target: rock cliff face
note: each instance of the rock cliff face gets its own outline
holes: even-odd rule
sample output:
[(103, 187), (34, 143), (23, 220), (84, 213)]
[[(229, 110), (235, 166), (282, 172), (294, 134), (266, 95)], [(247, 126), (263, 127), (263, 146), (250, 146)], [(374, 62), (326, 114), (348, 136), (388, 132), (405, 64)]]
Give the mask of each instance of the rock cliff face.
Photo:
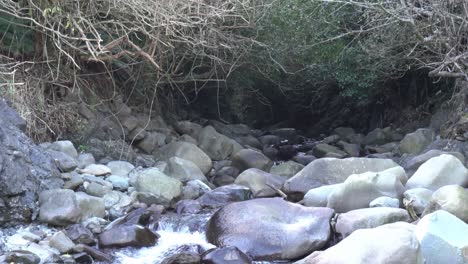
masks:
[(14, 110), (10, 108), (5, 100), (0, 98), (0, 226), (9, 225), (13, 225), (23, 222), (28, 222), (35, 217), (37, 210), (37, 194), (42, 190), (61, 187), (63, 183), (58, 170), (52, 159), (39, 147), (34, 144), (24, 133), (26, 125), (22, 119)]

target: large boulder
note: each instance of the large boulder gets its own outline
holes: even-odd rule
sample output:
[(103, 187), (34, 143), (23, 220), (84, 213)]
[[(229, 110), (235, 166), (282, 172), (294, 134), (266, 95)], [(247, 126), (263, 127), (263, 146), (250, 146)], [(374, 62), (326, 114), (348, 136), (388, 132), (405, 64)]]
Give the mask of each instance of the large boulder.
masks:
[(203, 253), (202, 257), (202, 263), (207, 264), (251, 264), (252, 262), (251, 258), (237, 248), (235, 247), (227, 247), (223, 248), (212, 249), (207, 251)]
[(135, 166), (128, 162), (124, 161), (112, 161), (108, 163), (107, 162), (107, 166), (111, 171), (112, 175), (115, 175), (123, 177), (128, 177), (128, 175), (134, 168), (135, 170)]
[(412, 175), (421, 165), (427, 161), (432, 158), (437, 157), (443, 154), (449, 154), (454, 156), (459, 159), (464, 165), (465, 161), (465, 157), (459, 152), (447, 152), (435, 149), (433, 149), (421, 154), (420, 154), (416, 156), (411, 155), (405, 160), (403, 160), (403, 166), (409, 175)]
[(72, 171), (79, 166), (77, 160), (65, 153), (53, 150), (47, 150), (47, 152), (53, 160), (60, 172), (68, 172)]
[(400, 166), (379, 172), (368, 172), (361, 174), (355, 174), (350, 176), (345, 182), (334, 189), (328, 197), (327, 207), (333, 208), (340, 213), (362, 208), (367, 208), (372, 201), (378, 197), (385, 196), (395, 198), (401, 200), (404, 189), (401, 179), (406, 177), (404, 170)]
[(6, 101), (0, 98), (0, 208), (0, 226), (7, 225), (16, 225), (21, 223), (30, 222), (32, 217), (37, 212), (38, 208), (36, 202), (39, 194), (42, 190), (60, 188), (63, 184), (58, 169), (49, 155), (41, 148), (35, 145), (23, 132), (26, 127), (24, 120), (13, 110), (7, 105)]
[(383, 145), (387, 143), (392, 142), (394, 138), (393, 137), (392, 132), (390, 127), (387, 127), (383, 129), (377, 128), (368, 133), (363, 140), (363, 143), (367, 145)]
[(418, 170), (414, 174), (408, 181), (406, 185), (408, 189), (420, 187), (435, 190), (446, 185), (451, 185), (455, 184), (464, 186), (468, 186), (468, 171), (457, 157), (450, 155), (444, 154), (430, 159), (420, 166)]
[(180, 180), (170, 177), (166, 175), (157, 168), (150, 168), (142, 170), (136, 172), (130, 176), (130, 181), (131, 185), (135, 187), (136, 191), (145, 193), (149, 193), (166, 201), (170, 202), (179, 197), (180, 197), (182, 190), (182, 184)]
[(341, 183), (339, 184), (325, 185), (320, 187), (314, 188), (308, 191), (305, 195), (303, 200), (303, 204), (306, 206), (311, 207), (326, 207), (328, 202), (328, 197), (334, 190), (336, 188), (341, 185), (343, 184)]
[(223, 135), (219, 133), (211, 126), (207, 126), (200, 131), (198, 139), (199, 146), (211, 159), (216, 160), (224, 160), (228, 158), (233, 154), (237, 152), (242, 149), (242, 146), (234, 140)]
[(277, 190), (281, 189), (284, 182), (284, 178), (280, 176), (268, 173), (261, 170), (255, 168), (251, 168), (241, 173), (236, 179), (234, 183), (240, 185), (248, 187), (252, 192), (255, 197), (270, 197), (275, 196), (278, 194)]
[(335, 229), (338, 234), (343, 238), (348, 236), (355, 231), (359, 229), (365, 229), (374, 228), (386, 224), (397, 222), (410, 222), (411, 218), (406, 210), (398, 208), (380, 207), (375, 208), (368, 208), (355, 210), (347, 212), (348, 213), (339, 214), (336, 223)]
[(425, 128), (421, 128), (412, 133), (408, 134), (401, 140), (400, 145), (400, 152), (405, 153), (416, 154), (421, 152), (425, 148), (433, 142), (435, 138), (435, 132), (431, 129)]
[(460, 219), (468, 223), (468, 190), (460, 186), (456, 185), (450, 185), (442, 187), (433, 193), (429, 204), (436, 204), (441, 209), (451, 213)]
[(206, 234), (209, 242), (219, 247), (235, 246), (255, 260), (292, 260), (320, 249), (326, 244), (330, 237), (331, 232), (329, 222), (334, 213), (330, 208), (310, 208), (287, 202), (280, 198), (263, 198), (248, 201), (229, 204), (218, 211), (212, 216), (207, 225)]
[(178, 157), (192, 162), (198, 166), (205, 175), (211, 170), (212, 166), (212, 161), (210, 157), (199, 148), (195, 145), (187, 142), (173, 142), (160, 148), (154, 155), (156, 160), (160, 160), (167, 161), (173, 157)]
[(415, 233), (421, 245), (421, 250), (425, 263), (440, 263), (463, 264), (468, 263), (467, 248), (468, 250), (468, 225), (453, 215), (445, 211), (439, 210), (422, 218), (417, 225)]
[(398, 166), (393, 160), (387, 159), (354, 158), (339, 159), (332, 158), (321, 158), (313, 161), (297, 174), (285, 182), (284, 189), (287, 193), (299, 193), (303, 195), (309, 190), (315, 188), (325, 185), (335, 184), (344, 182), (350, 175), (368, 172), (376, 172), (381, 171)]
[(78, 157), (78, 153), (76, 149), (71, 141), (66, 140), (64, 141), (57, 141), (52, 143), (48, 148), (49, 149), (57, 151), (64, 153), (68, 155), (74, 159), (77, 159)]
[(415, 226), (411, 224), (398, 222), (381, 226), (373, 229), (362, 229), (356, 231), (336, 245), (322, 252), (316, 252), (303, 260), (295, 263), (300, 264), (362, 264), (366, 263), (381, 264), (395, 263), (402, 264), (424, 264), (419, 243), (414, 233)]
[(40, 209), (39, 214), (39, 220), (46, 223), (59, 226), (64, 226), (75, 223), (78, 223), (92, 217), (105, 217), (105, 207), (104, 202), (101, 198), (93, 197), (81, 192), (75, 193), (71, 190), (66, 190), (56, 189), (54, 190), (47, 190), (40, 193), (39, 198)]
[(232, 166), (238, 168), (241, 172), (250, 168), (256, 168), (265, 171), (269, 171), (274, 163), (270, 159), (260, 152), (254, 150), (248, 149), (243, 149), (235, 154), (232, 158)]
[(192, 162), (178, 157), (173, 157), (168, 160), (167, 165), (164, 170), (164, 173), (171, 177), (179, 180), (184, 183), (193, 180), (199, 180), (204, 182), (208, 182), (205, 176), (198, 166)]

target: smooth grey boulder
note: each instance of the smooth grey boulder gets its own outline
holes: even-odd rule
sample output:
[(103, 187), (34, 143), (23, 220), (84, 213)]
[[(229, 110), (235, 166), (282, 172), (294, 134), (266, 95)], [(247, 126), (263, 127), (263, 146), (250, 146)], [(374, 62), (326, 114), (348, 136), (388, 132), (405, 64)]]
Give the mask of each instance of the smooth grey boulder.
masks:
[(383, 129), (377, 128), (373, 130), (366, 135), (363, 140), (363, 143), (367, 145), (383, 145), (392, 141), (393, 141), (393, 137), (392, 135), (391, 128), (387, 127)]
[(296, 174), (305, 167), (301, 164), (293, 161), (287, 161), (277, 165), (273, 165), (271, 169), (270, 168), (270, 173), (273, 174), (277, 175), (282, 176), (288, 179), (295, 175)]
[(56, 141), (51, 144), (48, 148), (49, 149), (57, 151), (64, 153), (68, 155), (74, 159), (77, 159), (78, 157), (78, 153), (72, 142), (67, 140), (63, 140), (65, 141)]
[(423, 217), (418, 223), (416, 228), (415, 233), (421, 245), (422, 254), (426, 264), (446, 263), (457, 264), (464, 264), (468, 263), (467, 251), (468, 247), (468, 225), (455, 216), (443, 210), (440, 210)]
[(103, 218), (105, 215), (105, 206), (104, 201), (102, 198), (91, 196), (85, 193), (81, 192), (77, 192), (76, 195), (76, 199), (80, 212), (79, 222), (81, 222), (90, 218), (94, 217)]
[(106, 178), (106, 181), (110, 182), (113, 185), (114, 189), (123, 191), (128, 189), (129, 185), (129, 178), (127, 177), (119, 176), (115, 175), (111, 175)]
[(94, 158), (93, 154), (89, 153), (80, 153), (77, 159), (78, 164), (78, 168), (83, 169), (87, 166), (93, 164), (97, 163), (96, 162), (95, 158)]
[(413, 188), (415, 189), (410, 189), (404, 192), (403, 196), (411, 205), (411, 206), (416, 214), (418, 215), (422, 214), (425, 209), (429, 204), (432, 197), (433, 191), (423, 188)]
[(108, 163), (107, 162), (107, 167), (111, 170), (111, 174), (123, 177), (128, 177), (128, 175), (134, 168), (135, 170), (135, 166), (130, 163), (126, 161), (112, 161)]
[(227, 159), (234, 154), (243, 148), (239, 143), (228, 137), (219, 133), (211, 126), (207, 126), (200, 131), (198, 138), (198, 145), (211, 159), (216, 160), (223, 160)]
[(311, 189), (326, 185), (342, 183), (351, 175), (367, 172), (376, 172), (381, 171), (398, 166), (393, 160), (387, 159), (354, 158), (339, 159), (332, 158), (321, 158), (313, 161), (293, 177), (286, 181), (283, 188), (288, 193), (299, 193), (303, 195)]
[(240, 185), (248, 187), (253, 193), (254, 197), (272, 197), (278, 195), (278, 190), (280, 190), (285, 180), (283, 177), (265, 172), (261, 170), (255, 168), (251, 168), (241, 173), (236, 179), (234, 183)]
[(218, 211), (212, 216), (207, 225), (206, 234), (208, 242), (220, 247), (235, 246), (255, 260), (292, 260), (320, 249), (326, 244), (330, 237), (331, 231), (329, 222), (334, 213), (332, 209), (326, 208), (310, 208), (288, 202), (280, 198), (264, 198), (229, 204)]
[(176, 131), (180, 134), (185, 134), (189, 135), (193, 138), (198, 138), (199, 134), (202, 129), (202, 126), (196, 123), (195, 123), (188, 121), (180, 121), (176, 123), (174, 127)]
[(437, 204), (441, 209), (446, 211), (454, 215), (460, 219), (468, 223), (468, 189), (464, 189), (463, 187), (456, 185), (450, 185), (442, 187), (433, 193), (429, 204)]
[(177, 179), (172, 178), (166, 175), (157, 168), (150, 168), (138, 171), (135, 171), (130, 177), (130, 181), (131, 185), (135, 187), (136, 191), (141, 192), (146, 192), (162, 198), (168, 201), (172, 201), (176, 198), (180, 197), (182, 189), (182, 183)]
[(338, 184), (326, 185), (309, 190), (305, 195), (303, 201), (304, 205), (310, 207), (326, 207), (328, 202), (328, 196), (332, 193), (334, 189), (340, 185), (342, 185), (342, 183)]
[(0, 97), (0, 198), (0, 226), (12, 226), (24, 223), (29, 223), (38, 210), (37, 202), (38, 194), (43, 190), (59, 188), (63, 185), (63, 181), (57, 168), (50, 156), (42, 148), (37, 146), (23, 133), (26, 128), (26, 123), (14, 110), (10, 108), (5, 100)]
[(410, 153), (415, 154), (419, 153), (423, 150), (435, 140), (435, 132), (431, 129), (425, 128), (421, 128), (412, 133), (408, 134), (401, 140), (399, 150), (403, 153)]
[(417, 187), (426, 188), (432, 190), (436, 190), (441, 187), (455, 184), (463, 186), (468, 186), (468, 169), (455, 157), (451, 155), (443, 154), (441, 155), (430, 159), (420, 166), (418, 169), (408, 181), (406, 185), (406, 189), (419, 188)]
[(353, 144), (342, 141), (339, 141), (337, 144), (342, 150), (348, 154), (348, 156), (353, 157), (359, 157), (360, 155), (361, 148), (359, 144)]
[(167, 140), (167, 136), (165, 134), (157, 132), (148, 132), (150, 133), (146, 133), (145, 137), (137, 143), (138, 148), (142, 150), (143, 152), (147, 154), (151, 154), (159, 148), (165, 145)]
[(164, 173), (169, 176), (173, 178), (177, 179), (184, 183), (193, 180), (199, 180), (203, 182), (209, 182), (205, 176), (198, 166), (192, 162), (178, 157), (172, 157), (167, 161), (167, 165), (164, 169)]
[(236, 153), (232, 158), (232, 166), (238, 168), (242, 172), (250, 168), (256, 168), (265, 171), (269, 171), (274, 163), (270, 159), (260, 152), (254, 150), (248, 149), (243, 149)]
[(191, 199), (193, 200), (198, 198), (204, 194), (212, 190), (211, 189), (211, 188), (200, 180), (191, 180), (186, 183), (182, 190), (182, 195), (183, 199)]
[(402, 176), (406, 176), (403, 168), (398, 166), (381, 172), (368, 172), (361, 174), (355, 174), (348, 177), (345, 182), (334, 189), (328, 197), (327, 207), (333, 208), (339, 213), (347, 212), (353, 210), (368, 207), (370, 202), (379, 197), (386, 196), (399, 199), (400, 200), (405, 189), (401, 181)]
[(350, 211), (346, 213), (339, 214), (336, 222), (335, 231), (343, 238), (348, 236), (355, 231), (359, 229), (366, 229), (373, 228), (387, 224), (398, 222), (410, 222), (411, 218), (406, 210), (397, 208), (381, 207), (375, 208), (369, 208), (361, 209)]
[(301, 261), (296, 262), (296, 264), (362, 264), (366, 263), (379, 264), (387, 264), (391, 263), (400, 264), (424, 264), (419, 242), (414, 233), (415, 226), (408, 223), (397, 222), (370, 229), (361, 229), (354, 232), (339, 243), (334, 246), (329, 248), (322, 252), (315, 252)]
[(162, 147), (157, 151), (154, 154), (155, 159), (159, 161), (167, 161), (173, 157), (178, 157), (192, 162), (198, 166), (205, 176), (211, 170), (212, 166), (212, 161), (210, 157), (199, 148), (195, 145), (187, 142), (173, 142), (169, 144)]

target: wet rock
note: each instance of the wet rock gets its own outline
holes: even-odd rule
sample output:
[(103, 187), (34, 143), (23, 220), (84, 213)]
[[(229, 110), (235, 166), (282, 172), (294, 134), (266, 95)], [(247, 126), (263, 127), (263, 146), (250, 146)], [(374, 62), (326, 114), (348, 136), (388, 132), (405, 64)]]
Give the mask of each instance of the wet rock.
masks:
[(273, 174), (285, 177), (286, 179), (290, 178), (304, 168), (304, 165), (298, 163), (293, 161), (287, 161), (274, 166), (270, 169), (270, 173)]
[(107, 162), (107, 167), (111, 170), (111, 174), (123, 177), (128, 177), (128, 175), (134, 168), (135, 170), (135, 166), (128, 162), (124, 161), (112, 161), (108, 163)]
[(177, 203), (175, 206), (177, 214), (196, 214), (200, 212), (202, 208), (199, 202), (195, 200), (182, 200), (178, 202)]
[(317, 159), (316, 157), (312, 155), (308, 155), (303, 153), (298, 153), (297, 155), (293, 157), (293, 161), (294, 161), (303, 165), (306, 166), (313, 161)]
[(194, 253), (179, 253), (165, 259), (160, 263), (162, 264), (200, 264), (200, 257), (198, 254)]
[(395, 162), (389, 159), (352, 158), (341, 159), (329, 158), (322, 158), (312, 162), (290, 179), (286, 181), (283, 188), (288, 193), (299, 193), (303, 195), (309, 190), (315, 188), (325, 185), (335, 184), (344, 182), (351, 174), (357, 174), (372, 171), (376, 172), (381, 171), (398, 166)]
[(57, 250), (46, 245), (40, 245), (35, 243), (31, 243), (25, 250), (30, 252), (36, 255), (41, 259), (40, 263), (52, 263), (57, 262), (60, 252)]
[(397, 222), (410, 222), (411, 218), (406, 210), (397, 208), (381, 207), (376, 208), (368, 208), (355, 210), (347, 212), (348, 213), (339, 214), (336, 221), (336, 225), (335, 229), (338, 234), (343, 238), (348, 236), (355, 231), (359, 229), (366, 229), (373, 228), (387, 224)]
[(435, 134), (433, 130), (431, 129), (425, 128), (421, 128), (412, 133), (406, 135), (400, 143), (400, 151), (403, 153), (412, 153), (416, 154), (421, 152), (423, 150), (435, 140)]
[(400, 208), (400, 203), (399, 199), (394, 198), (385, 196), (381, 196), (383, 197), (379, 197), (370, 202), (369, 205), (370, 208), (379, 207)]
[(108, 263), (111, 263), (113, 259), (112, 258), (111, 256), (97, 249), (83, 244), (78, 244), (80, 245), (75, 246), (73, 250), (75, 252), (83, 252), (87, 254), (93, 258), (94, 260), (101, 261)]
[(225, 247), (223, 248), (218, 248), (209, 250), (202, 254), (202, 263), (207, 264), (252, 264), (252, 259), (237, 248), (235, 247)]
[(100, 247), (125, 247), (129, 246), (136, 247), (143, 247), (154, 246), (158, 238), (158, 236), (152, 232), (149, 228), (136, 225), (123, 225), (105, 231), (98, 236), (99, 242)]
[(400, 167), (395, 167), (390, 169), (376, 173), (374, 172), (369, 172), (361, 174), (356, 174), (349, 176), (344, 183), (338, 186), (332, 191), (328, 197), (327, 207), (333, 208), (340, 213), (362, 208), (367, 208), (370, 202), (379, 197), (386, 196), (401, 200), (404, 191), (404, 187), (400, 179), (402, 176), (406, 177), (404, 170)]
[(389, 263), (410, 264), (422, 264), (423, 260), (420, 248), (419, 243), (414, 233), (415, 226), (411, 224), (398, 222), (370, 229), (361, 229), (356, 231), (336, 245), (327, 249), (322, 252), (316, 252), (303, 260), (296, 263), (299, 264), (337, 264), (362, 263), (385, 264)]
[(283, 140), (287, 140), (289, 142), (294, 142), (297, 140), (298, 136), (296, 129), (292, 128), (277, 128), (279, 129), (272, 130), (271, 133), (276, 136)]
[(232, 184), (234, 185), (228, 185), (217, 188), (204, 194), (196, 200), (204, 207), (213, 208), (218, 208), (230, 203), (235, 202), (248, 200), (252, 198), (252, 193), (249, 188), (242, 186)]
[(280, 176), (271, 174), (255, 168), (251, 168), (246, 170), (239, 175), (235, 180), (235, 184), (242, 185), (248, 187), (252, 192), (255, 197), (270, 197), (277, 196), (278, 194), (277, 190), (280, 190), (283, 184), (285, 179)]
[(413, 188), (415, 189), (411, 189), (404, 192), (403, 196), (411, 205), (411, 206), (416, 214), (419, 215), (423, 213), (424, 209), (428, 206), (432, 196), (433, 192), (433, 191), (423, 188)]
[(183, 187), (182, 193), (182, 197), (185, 199), (196, 199), (208, 192), (212, 190), (211, 189), (210, 187), (204, 183), (198, 180), (193, 180), (188, 182), (187, 182), (186, 186)]
[(331, 233), (329, 222), (334, 213), (330, 208), (310, 208), (287, 202), (280, 198), (264, 198), (229, 204), (218, 211), (212, 216), (207, 225), (207, 238), (209, 242), (220, 247), (234, 246), (249, 255), (255, 260), (292, 260), (322, 248), (327, 242)]
[(157, 151), (154, 155), (156, 160), (162, 160), (167, 161), (173, 157), (178, 157), (192, 162), (198, 166), (204, 175), (205, 175), (211, 170), (212, 166), (212, 161), (210, 157), (199, 148), (195, 145), (190, 143), (184, 142), (173, 142), (164, 146)]
[(182, 183), (178, 180), (170, 177), (166, 175), (159, 170), (155, 168), (149, 168), (136, 172), (130, 177), (130, 181), (131, 185), (135, 187), (138, 192), (145, 192), (150, 193), (158, 197), (161, 197), (166, 200), (171, 201), (181, 195), (182, 187)]
[(243, 149), (235, 154), (232, 158), (232, 166), (238, 168), (242, 172), (250, 168), (256, 168), (265, 171), (269, 171), (273, 165), (272, 161), (260, 152), (254, 150), (248, 149)]
[(420, 187), (435, 190), (446, 185), (450, 185), (455, 184), (464, 186), (468, 186), (468, 171), (459, 159), (451, 155), (443, 154), (443, 155), (436, 157), (430, 159), (420, 166), (414, 174), (408, 181), (406, 185), (408, 189)]
[(294, 146), (292, 145), (283, 145), (278, 147), (278, 153), (277, 155), (280, 160), (289, 160), (295, 156), (298, 152)]
[(421, 245), (421, 250), (425, 263), (444, 263), (463, 264), (468, 262), (466, 251), (468, 247), (468, 225), (453, 215), (445, 211), (439, 210), (422, 218), (417, 225), (415, 233)]
[(198, 166), (191, 161), (176, 157), (173, 157), (168, 160), (167, 165), (164, 170), (165, 174), (171, 177), (179, 180), (184, 183), (193, 180), (199, 180), (203, 182), (208, 182), (205, 176)]
[(92, 232), (87, 228), (80, 224), (73, 224), (75, 225), (71, 225), (66, 228), (66, 234), (74, 243), (78, 244), (82, 244), (91, 245), (95, 243), (94, 236)]
[(13, 263), (32, 264), (39, 264), (41, 260), (37, 255), (33, 253), (26, 250), (13, 250), (15, 251), (7, 252), (5, 255), (5, 262), (8, 263)]
[(463, 221), (468, 222), (468, 190), (460, 186), (456, 185), (449, 185), (441, 188), (434, 192), (431, 197), (430, 204), (433, 203), (438, 205), (441, 209), (446, 211), (454, 215)]
[(51, 236), (51, 237), (49, 241), (49, 245), (54, 248), (56, 248), (61, 254), (66, 253), (72, 250), (75, 246), (73, 242), (64, 232), (60, 231)]

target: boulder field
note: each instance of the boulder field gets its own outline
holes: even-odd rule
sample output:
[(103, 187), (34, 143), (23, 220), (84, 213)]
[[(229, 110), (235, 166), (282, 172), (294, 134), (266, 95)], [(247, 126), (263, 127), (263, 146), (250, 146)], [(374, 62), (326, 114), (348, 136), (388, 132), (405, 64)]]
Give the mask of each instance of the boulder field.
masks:
[[(72, 142), (64, 140), (36, 145), (23, 134), (25, 123), (4, 101), (0, 101), (0, 235), (0, 263), (118, 263), (118, 257), (129, 250), (136, 251), (165, 245), (163, 218), (175, 214), (174, 223), (181, 224), (187, 217), (208, 216), (186, 226), (190, 229), (201, 230), (210, 246), (206, 248), (185, 242), (184, 246), (167, 250), (164, 260), (154, 263), (251, 263), (255, 261), (285, 261), (299, 264), (316, 263), (468, 263), (468, 171), (465, 164), (464, 142), (441, 140), (428, 127), (403, 135), (390, 128), (377, 129), (365, 135), (356, 133), (352, 128), (336, 128), (332, 134), (320, 139), (308, 139), (292, 128), (278, 128), (261, 131), (242, 125), (227, 125), (213, 120), (202, 125), (188, 121), (179, 121), (172, 125), (156, 121), (139, 141), (127, 146), (132, 159), (116, 159), (105, 149), (98, 151), (98, 144), (89, 148), (95, 153), (78, 151)], [(139, 128), (127, 122), (126, 127)]]

